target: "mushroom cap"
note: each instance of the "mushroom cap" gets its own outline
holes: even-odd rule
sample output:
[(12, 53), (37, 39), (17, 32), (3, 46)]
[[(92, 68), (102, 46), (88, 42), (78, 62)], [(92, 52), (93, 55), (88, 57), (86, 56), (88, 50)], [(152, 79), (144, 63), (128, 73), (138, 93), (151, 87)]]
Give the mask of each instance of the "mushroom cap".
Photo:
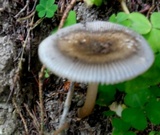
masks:
[(67, 78), (73, 81), (80, 82), (93, 83), (112, 84), (122, 82), (133, 78), (146, 71), (152, 64), (154, 60), (154, 56), (151, 49), (145, 39), (140, 35), (126, 27), (116, 24), (108, 22), (100, 21), (96, 21), (94, 22), (88, 22), (84, 24), (79, 23), (59, 30), (58, 32), (48, 37), (42, 41), (39, 47), (38, 52), (40, 60), (48, 69), (58, 76)]

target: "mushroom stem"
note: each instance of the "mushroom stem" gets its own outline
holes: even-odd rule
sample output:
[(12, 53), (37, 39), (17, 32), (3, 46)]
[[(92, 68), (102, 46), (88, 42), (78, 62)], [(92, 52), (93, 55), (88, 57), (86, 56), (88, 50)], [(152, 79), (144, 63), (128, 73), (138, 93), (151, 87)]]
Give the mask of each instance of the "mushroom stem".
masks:
[(98, 88), (98, 84), (96, 83), (90, 83), (88, 86), (86, 98), (86, 100), (83, 106), (83, 107), (78, 109), (78, 116), (79, 118), (83, 118), (91, 114), (92, 111), (95, 105), (96, 98), (97, 96)]
[(126, 5), (126, 1), (124, 0), (119, 0), (119, 1), (121, 4), (121, 6), (123, 10), (126, 14), (130, 14), (130, 13)]

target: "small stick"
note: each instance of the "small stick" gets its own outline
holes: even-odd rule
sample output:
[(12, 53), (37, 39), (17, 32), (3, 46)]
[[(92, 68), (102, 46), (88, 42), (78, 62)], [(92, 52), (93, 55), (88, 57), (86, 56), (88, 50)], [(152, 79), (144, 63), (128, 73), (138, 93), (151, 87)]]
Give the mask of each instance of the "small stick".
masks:
[(65, 101), (63, 112), (62, 116), (60, 120), (59, 129), (62, 125), (63, 127), (63, 125), (66, 121), (67, 114), (68, 114), (71, 103), (71, 101), (73, 96), (74, 88), (74, 82), (71, 82), (70, 85), (69, 91), (68, 91), (66, 100)]
[[(73, 94), (74, 88), (73, 90), (74, 84), (75, 83), (71, 82), (70, 87), (70, 89), (67, 95), (67, 98), (65, 102), (63, 113), (61, 118), (60, 121), (59, 129), (56, 131), (59, 131), (63, 127), (66, 119), (67, 114), (69, 110), (70, 105)], [(44, 70), (45, 69), (44, 65), (43, 65), (39, 74), (39, 95), (40, 99), (38, 100), (40, 100), (41, 114), (41, 134), (43, 130), (43, 126), (42, 128), (44, 119), (43, 105), (43, 101), (42, 97), (43, 99), (42, 93), (43, 81), (42, 81)], [(59, 25), (58, 29), (61, 29), (62, 28), (67, 17), (69, 12), (76, 2), (76, 0), (72, 0), (70, 4), (67, 7), (63, 15)]]
[(20, 109), (16, 103), (15, 98), (14, 100), (14, 97), (12, 101), (14, 106), (15, 106), (16, 110), (20, 117), (23, 123), (26, 134), (27, 135), (29, 135), (29, 130), (28, 132), (27, 124), (20, 110)]
[(45, 66), (43, 65), (39, 74), (39, 94), (40, 108), (40, 135), (43, 135), (44, 127), (43, 129), (44, 125), (44, 112), (43, 97), (43, 78), (44, 74)]
[(62, 28), (67, 17), (69, 12), (73, 7), (76, 2), (76, 0), (72, 0), (71, 2), (67, 7), (64, 13), (63, 14), (62, 18), (59, 25), (58, 29), (61, 29)]
[(29, 10), (29, 14), (35, 10), (37, 4), (37, 0), (34, 0), (34, 4), (31, 10), (30, 12)]
[[(22, 69), (23, 58), (25, 49), (27, 44), (30, 44), (29, 40), (30, 38), (30, 34), (31, 30), (33, 30), (39, 23), (35, 25), (34, 25), (31, 27), (27, 29), (27, 35), (22, 45), (22, 51), (20, 55), (20, 58), (18, 62), (18, 66), (14, 77), (13, 82), (14, 82), (12, 88), (11, 86), (11, 91), (7, 100), (6, 103), (8, 103), (10, 99), (14, 92), (14, 90), (16, 86), (16, 83), (18, 86), (18, 83), (17, 83), (19, 80), (20, 73)], [(32, 17), (31, 22), (31, 26), (33, 23), (35, 12), (35, 11), (33, 12), (28, 16), (25, 18), (25, 17), (20, 19), (24, 20), (22, 19), (29, 19), (31, 17)], [(24, 9), (23, 7), (23, 11), (25, 9), (28, 7), (27, 4), (28, 3), (29, 5), (29, 0), (27, 0), (26, 3), (26, 5)], [(29, 27), (29, 25), (27, 20), (27, 24)], [(18, 18), (18, 14), (14, 17), (16, 17), (17, 16)], [(22, 12), (23, 12), (22, 10), (18, 13)], [(20, 20), (18, 20), (20, 21), (22, 20)], [(28, 68), (29, 70), (29, 67)]]
[(32, 30), (40, 24), (44, 19), (45, 18), (39, 18), (41, 19), (37, 20), (31, 28), (31, 30)]
[(152, 5), (147, 13), (146, 17), (147, 15), (147, 17), (148, 19), (150, 15), (153, 10), (154, 10), (155, 6), (155, 0), (152, 0)]
[(58, 135), (59, 134), (64, 130), (69, 127), (69, 123), (64, 123), (60, 128), (53, 132), (55, 133), (52, 135)]
[(39, 130), (39, 126), (40, 126), (38, 121), (36, 117), (32, 114), (28, 107), (28, 105), (24, 103), (24, 107), (25, 107), (30, 116), (33, 120), (34, 125), (37, 130), (38, 132)]
[(17, 22), (20, 22), (30, 18), (35, 15), (36, 11), (34, 11), (27, 16), (20, 18), (17, 19)]
[(29, 4), (29, 0), (27, 0), (26, 3), (26, 5), (22, 8), (24, 9), (21, 9), (19, 13), (14, 16), (16, 18), (24, 11), (25, 11)]

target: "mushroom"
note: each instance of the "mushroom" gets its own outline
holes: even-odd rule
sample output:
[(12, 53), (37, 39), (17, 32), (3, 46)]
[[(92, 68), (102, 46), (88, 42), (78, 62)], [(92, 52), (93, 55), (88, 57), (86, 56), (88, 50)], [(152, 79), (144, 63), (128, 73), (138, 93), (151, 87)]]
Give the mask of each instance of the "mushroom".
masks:
[(87, 92), (86, 99), (84, 106), (78, 110), (78, 116), (81, 118), (88, 116), (92, 111), (94, 107), (97, 94), (98, 84), (113, 84), (129, 80), (141, 74), (147, 70), (152, 64), (154, 60), (154, 56), (148, 44), (142, 36), (138, 34), (126, 27), (116, 24), (108, 22), (100, 21), (96, 21), (94, 22), (88, 22), (84, 24), (79, 23), (59, 30), (57, 33), (52, 35), (48, 37), (40, 44), (38, 52), (40, 60), (47, 68), (55, 74), (61, 77), (64, 77), (76, 82), (88, 83), (88, 88)]

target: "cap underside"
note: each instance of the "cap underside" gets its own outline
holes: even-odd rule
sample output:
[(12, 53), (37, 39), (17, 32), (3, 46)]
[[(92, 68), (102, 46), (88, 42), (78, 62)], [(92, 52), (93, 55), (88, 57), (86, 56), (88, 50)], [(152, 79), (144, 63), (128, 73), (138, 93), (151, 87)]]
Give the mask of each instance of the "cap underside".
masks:
[[(76, 82), (99, 83), (112, 84), (125, 81), (133, 78), (144, 72), (152, 65), (154, 58), (153, 54), (149, 46), (142, 36), (125, 27), (115, 24), (107, 22), (99, 21), (95, 21), (97, 22), (92, 22), (84, 24), (76, 24), (72, 26), (59, 30), (56, 34), (52, 35), (47, 38), (40, 44), (38, 52), (39, 53), (39, 57), (42, 63), (50, 70), (55, 74), (59, 76), (64, 77)], [(105, 61), (99, 62), (102, 58), (98, 56), (98, 58), (88, 55), (88, 59), (90, 59), (89, 57), (93, 57), (92, 62), (85, 61), (79, 58), (80, 57), (76, 58), (71, 56), (67, 56), (58, 46), (60, 42), (56, 41), (65, 37), (65, 36), (76, 31), (87, 32), (91, 34), (98, 33), (100, 38), (102, 32), (105, 38), (105, 31), (108, 39), (107, 41), (110, 40), (108, 31), (116, 31), (120, 32), (121, 31), (127, 35), (131, 35), (130, 40), (134, 39), (136, 42), (134, 47), (138, 45), (138, 50), (137, 48), (135, 53), (135, 51), (131, 51), (132, 55), (128, 55), (121, 58), (117, 58), (123, 55), (124, 51), (117, 51), (118, 57), (115, 59), (113, 59), (114, 55), (108, 56), (108, 54), (103, 54)], [(86, 51), (82, 49), (83, 50), (77, 50), (76, 54), (81, 51)], [(104, 57), (108, 57), (109, 61)], [(69, 43), (68, 49), (70, 47)], [(115, 50), (114, 48), (110, 50)], [(65, 42), (62, 43), (65, 44)], [(77, 39), (72, 39), (75, 40)], [(123, 39), (118, 39), (121, 40)], [(78, 49), (79, 45), (77, 48)], [(128, 48), (123, 48), (126, 49)], [(96, 54), (97, 56), (97, 51)]]

